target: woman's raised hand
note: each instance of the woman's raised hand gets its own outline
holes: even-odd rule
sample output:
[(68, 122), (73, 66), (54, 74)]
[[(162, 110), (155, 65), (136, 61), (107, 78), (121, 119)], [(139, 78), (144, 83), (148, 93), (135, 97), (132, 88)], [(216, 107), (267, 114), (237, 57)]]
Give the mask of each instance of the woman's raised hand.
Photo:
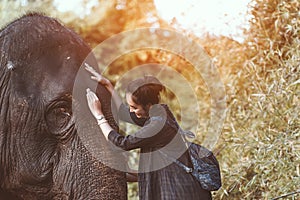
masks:
[(103, 114), (101, 106), (101, 103), (95, 93), (93, 92), (88, 88), (87, 87), (86, 94), (88, 105), (89, 108), (94, 117), (97, 119), (100, 118), (98, 117), (103, 115)]
[[(105, 78), (101, 75), (94, 69), (89, 65), (86, 62), (85, 65), (85, 69), (92, 75), (91, 78), (91, 79), (96, 81), (106, 87), (106, 88), (111, 94), (114, 102), (118, 109), (122, 103), (122, 101), (119, 96), (117, 92), (115, 92), (114, 88), (110, 81), (109, 80)], [(87, 93), (89, 93), (88, 91)]]
[(85, 69), (90, 73), (92, 74), (91, 79), (96, 81), (104, 86), (108, 89), (112, 89), (113, 87), (110, 81), (97, 72), (95, 69), (86, 63), (85, 64)]

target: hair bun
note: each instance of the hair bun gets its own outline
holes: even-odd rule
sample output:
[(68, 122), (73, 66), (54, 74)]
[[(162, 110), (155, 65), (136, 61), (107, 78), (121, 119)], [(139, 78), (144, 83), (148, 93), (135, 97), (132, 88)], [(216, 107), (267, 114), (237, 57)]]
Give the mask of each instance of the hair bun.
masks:
[(160, 81), (154, 76), (150, 75), (144, 75), (144, 79), (146, 84), (149, 83), (157, 84), (162, 85)]
[(160, 91), (164, 90), (165, 87), (163, 85), (155, 76), (149, 75), (144, 75), (144, 81), (145, 85), (154, 85), (157, 90)]
[(127, 88), (127, 92), (131, 93), (133, 98), (133, 101), (138, 104), (144, 105), (151, 104), (157, 104), (159, 101), (160, 92), (161, 92), (166, 89), (165, 88), (161, 82), (154, 76), (150, 75), (143, 75), (145, 76), (134, 80), (128, 84)]

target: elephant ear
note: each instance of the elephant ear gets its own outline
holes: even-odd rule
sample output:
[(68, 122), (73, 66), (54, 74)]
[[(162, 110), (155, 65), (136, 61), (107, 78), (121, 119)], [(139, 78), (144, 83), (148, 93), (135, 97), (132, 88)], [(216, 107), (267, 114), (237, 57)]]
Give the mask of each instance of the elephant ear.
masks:
[(50, 104), (49, 105), (45, 114), (45, 119), (48, 127), (48, 131), (52, 133), (54, 135), (59, 139), (63, 139), (67, 137), (68, 133), (72, 132), (71, 130), (74, 126), (74, 121), (72, 115), (72, 107), (71, 100), (68, 98), (61, 98), (59, 99), (54, 101)]

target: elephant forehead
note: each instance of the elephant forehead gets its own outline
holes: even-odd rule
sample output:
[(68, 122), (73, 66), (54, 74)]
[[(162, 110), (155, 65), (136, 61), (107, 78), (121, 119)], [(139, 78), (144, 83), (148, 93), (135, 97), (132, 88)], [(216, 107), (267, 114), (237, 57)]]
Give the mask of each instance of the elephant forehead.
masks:
[(50, 101), (60, 95), (68, 93), (68, 94), (72, 93), (73, 86), (74, 82), (74, 76), (75, 76), (73, 72), (67, 72), (63, 74), (59, 74), (56, 76), (46, 76), (42, 83), (39, 87), (37, 92), (41, 92), (39, 93), (41, 94), (43, 99), (47, 101)]
[(12, 78), (11, 82), (13, 87), (14, 92), (20, 97), (30, 97), (30, 99), (35, 98), (41, 100), (50, 101), (58, 96), (63, 94), (72, 92), (73, 86), (77, 71), (76, 67), (73, 66), (79, 64), (75, 62), (71, 62), (69, 67), (68, 63), (61, 62), (58, 66), (47, 65), (36, 67), (29, 67), (22, 69), (17, 69), (12, 72)]

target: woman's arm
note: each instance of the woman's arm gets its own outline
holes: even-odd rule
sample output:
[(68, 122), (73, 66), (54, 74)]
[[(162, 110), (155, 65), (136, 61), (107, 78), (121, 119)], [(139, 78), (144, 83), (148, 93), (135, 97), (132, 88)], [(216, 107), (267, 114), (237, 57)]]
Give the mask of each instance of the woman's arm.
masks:
[(126, 181), (129, 182), (137, 182), (138, 180), (138, 173), (131, 173), (127, 172), (126, 175)]
[(158, 145), (160, 146), (166, 144), (171, 141), (174, 135), (172, 132), (170, 136), (169, 133), (160, 132), (163, 128), (164, 124), (163, 120), (159, 120), (153, 119), (155, 120), (152, 120), (136, 132), (125, 136), (120, 134), (114, 130), (111, 130), (109, 134), (108, 135), (108, 140), (115, 146), (127, 151), (135, 149), (140, 148), (154, 147)]

